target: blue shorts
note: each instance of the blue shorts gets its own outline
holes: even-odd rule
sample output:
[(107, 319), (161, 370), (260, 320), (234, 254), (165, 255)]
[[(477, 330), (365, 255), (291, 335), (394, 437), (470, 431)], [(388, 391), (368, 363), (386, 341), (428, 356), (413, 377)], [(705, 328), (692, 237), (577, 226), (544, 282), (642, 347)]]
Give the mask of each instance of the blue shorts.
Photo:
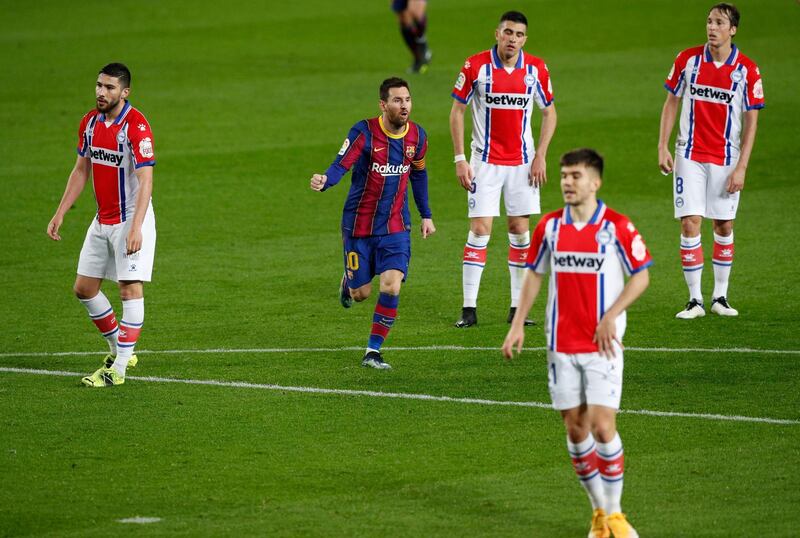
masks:
[(408, 0), (393, 0), (392, 3), (392, 10), (396, 13), (400, 13), (406, 10), (407, 8)]
[(411, 252), (410, 233), (406, 231), (387, 235), (355, 238), (346, 234), (343, 235), (344, 253), (344, 263), (349, 287), (353, 289), (358, 288), (370, 282), (374, 276), (392, 269), (398, 270), (404, 273), (403, 282), (407, 274)]

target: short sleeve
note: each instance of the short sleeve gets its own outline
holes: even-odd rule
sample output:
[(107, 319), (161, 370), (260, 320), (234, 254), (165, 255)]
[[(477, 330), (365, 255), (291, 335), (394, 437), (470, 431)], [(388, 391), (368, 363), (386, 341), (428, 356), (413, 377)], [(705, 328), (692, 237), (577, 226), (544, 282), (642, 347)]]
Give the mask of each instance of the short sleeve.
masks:
[(689, 56), (686, 52), (681, 52), (676, 58), (673, 64), (664, 84), (665, 88), (673, 94), (681, 98), (685, 89), (685, 70)]
[(746, 110), (751, 110), (764, 108), (765, 105), (764, 92), (759, 68), (754, 63), (747, 71), (746, 84), (747, 82), (746, 93), (746, 98), (744, 104)]
[(624, 218), (619, 224), (619, 228), (616, 231), (616, 246), (626, 275), (630, 276), (637, 273), (653, 264), (652, 258), (642, 237), (637, 230), (632, 222)]
[(78, 130), (77, 151), (78, 155), (82, 157), (88, 157), (87, 150), (88, 152), (88, 141), (86, 131), (87, 126), (90, 119), (90, 115), (88, 114), (83, 117)]
[(156, 162), (154, 150), (154, 144), (152, 131), (150, 125), (144, 117), (140, 115), (130, 120), (128, 130), (128, 139), (130, 141), (136, 169), (146, 166), (154, 166)]
[(546, 108), (552, 104), (554, 97), (551, 77), (546, 64), (542, 63), (540, 67), (537, 70), (536, 81), (535, 102), (540, 109)]
[(534, 230), (531, 241), (526, 262), (526, 266), (537, 273), (541, 274), (545, 274), (549, 271), (551, 254), (547, 242), (547, 236), (546, 229), (550, 219), (543, 217), (538, 223)]
[(477, 79), (477, 72), (471, 60), (467, 58), (459, 73), (452, 92), (452, 97), (463, 104), (468, 104), (472, 96), (475, 82)]

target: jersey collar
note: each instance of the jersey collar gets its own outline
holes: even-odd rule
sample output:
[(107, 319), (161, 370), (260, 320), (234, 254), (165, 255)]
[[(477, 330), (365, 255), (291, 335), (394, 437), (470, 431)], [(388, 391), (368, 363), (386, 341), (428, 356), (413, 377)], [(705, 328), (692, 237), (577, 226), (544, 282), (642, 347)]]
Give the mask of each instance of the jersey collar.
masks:
[[(493, 66), (497, 69), (504, 69), (504, 66), (501, 60), (497, 51), (497, 44), (491, 48), (491, 55)], [(516, 69), (523, 68), (523, 58), (524, 54), (522, 49), (520, 49), (518, 55), (518, 59), (514, 67)]]
[[(597, 199), (598, 206), (592, 216), (589, 220), (587, 224), (595, 224), (599, 223), (602, 218), (604, 214), (605, 208), (605, 204), (601, 199)], [(564, 213), (564, 220), (565, 224), (574, 224), (574, 221), (571, 215), (570, 206), (565, 206)]]
[[(124, 117), (127, 113), (131, 107), (129, 101), (125, 100), (125, 103), (120, 113), (112, 124), (112, 125), (116, 125), (120, 124)], [(99, 117), (99, 121), (105, 122), (105, 114), (100, 112)]]
[(405, 137), (408, 132), (410, 127), (409, 123), (406, 124), (405, 128), (401, 134), (394, 134), (389, 131), (385, 128), (382, 120), (382, 116), (379, 116), (378, 119), (379, 125), (384, 134), (389, 138), (398, 139)]
[[(731, 52), (730, 52), (729, 56), (724, 63), (726, 65), (733, 65), (738, 55), (738, 49), (735, 44), (732, 44)], [(704, 47), (704, 60), (707, 62), (714, 62), (713, 58), (710, 52), (710, 48), (707, 43)]]

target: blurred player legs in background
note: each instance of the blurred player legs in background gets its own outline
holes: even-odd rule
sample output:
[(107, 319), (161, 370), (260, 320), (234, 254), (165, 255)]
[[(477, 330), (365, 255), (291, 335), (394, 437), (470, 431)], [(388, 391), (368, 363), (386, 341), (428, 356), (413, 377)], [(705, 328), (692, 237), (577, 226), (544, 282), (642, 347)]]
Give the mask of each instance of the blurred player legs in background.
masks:
[(427, 27), (427, 17), (426, 12), (427, 0), (391, 0), (391, 8), (397, 15), (401, 34), (406, 45), (412, 53), (414, 59), (413, 64), (408, 68), (409, 73), (423, 73), (427, 70), (432, 54), (428, 46), (426, 31)]

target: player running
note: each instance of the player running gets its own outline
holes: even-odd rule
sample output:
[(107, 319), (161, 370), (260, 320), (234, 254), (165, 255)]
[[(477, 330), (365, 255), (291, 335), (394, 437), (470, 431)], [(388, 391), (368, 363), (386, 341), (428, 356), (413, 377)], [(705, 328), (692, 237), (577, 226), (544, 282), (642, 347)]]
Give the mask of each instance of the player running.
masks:
[[(128, 102), (131, 76), (127, 66), (112, 62), (101, 69), (96, 82), (96, 108), (83, 117), (78, 132), (77, 159), (58, 208), (47, 228), (47, 233), (55, 242), (61, 239), (59, 231), (66, 213), (78, 198), (91, 175), (98, 210), (87, 232), (80, 254), (74, 291), (94, 323), (108, 342), (110, 351), (100, 369), (81, 380), (88, 387), (104, 387), (124, 384), (127, 366), (136, 366), (137, 358), (133, 351), (143, 326), (144, 314), (143, 283), (151, 280), (156, 238), (155, 219), (151, 201), (154, 160), (153, 133), (145, 117)], [(118, 283), (123, 311), (122, 319), (118, 324), (111, 304), (100, 289), (104, 278)]]
[[(508, 223), (510, 287), (511, 298), (508, 322), (513, 318), (525, 269), (525, 261), (529, 245), (529, 215), (540, 213), (539, 188), (546, 182), (546, 153), (556, 127), (557, 119), (549, 71), (544, 61), (522, 51), (527, 39), (527, 19), (522, 13), (511, 11), (503, 14), (495, 31), (496, 45), (491, 49), (469, 57), (459, 73), (452, 95), (454, 100), (450, 115), (450, 128), (454, 149), (456, 174), (467, 195), (470, 228), (463, 254), (462, 272), (463, 302), (462, 314), (455, 327), (464, 328), (477, 324), (477, 299), (494, 217), (499, 216), (501, 190), (504, 198)], [(466, 159), (464, 148), (464, 116), (466, 108), (471, 102), (473, 123), (470, 162)], [(533, 146), (532, 125), (534, 104), (541, 110), (542, 120), (537, 149)]]
[[(550, 272), (545, 331), (547, 338), (548, 385), (554, 408), (560, 411), (567, 431), (567, 447), (576, 472), (589, 497), (593, 510), (590, 537), (605, 538), (612, 532), (615, 538), (638, 537), (621, 510), (624, 463), (622, 442), (616, 428), (616, 416), (622, 392), (623, 358), (622, 340), (626, 327), (626, 309), (647, 289), (652, 259), (641, 236), (628, 218), (609, 208), (595, 196), (602, 183), (603, 158), (592, 149), (577, 149), (564, 154), (561, 159), (561, 186), (565, 207), (545, 215), (535, 228), (527, 261), (527, 268), (518, 308), (502, 347), (503, 356), (511, 360), (515, 349), (520, 354), (524, 341), (524, 321), (540, 290), (544, 274)], [(631, 276), (626, 284), (624, 275)]]
[(408, 73), (415, 73), (424, 74), (427, 70), (432, 57), (428, 44), (426, 33), (427, 27), (427, 17), (426, 12), (427, 0), (391, 0), (391, 8), (396, 13), (402, 37), (406, 45), (411, 52), (414, 59), (413, 63), (408, 69)]
[(371, 295), (373, 276), (380, 275), (380, 292), (374, 312), (372, 326), (362, 366), (383, 369), (392, 368), (383, 359), (380, 349), (396, 318), (401, 286), (407, 275), (410, 258), (410, 234), (411, 224), (407, 188), (410, 180), (416, 205), (422, 219), (420, 227), (423, 239), (436, 232), (428, 202), (427, 171), (425, 165), (427, 135), (421, 126), (409, 121), (412, 104), (408, 83), (400, 78), (390, 78), (383, 81), (379, 91), (381, 116), (360, 121), (351, 128), (336, 158), (324, 174), (314, 174), (309, 182), (312, 190), (323, 191), (337, 184), (348, 170), (353, 169), (351, 187), (343, 209), (342, 226), (345, 269), (339, 288), (340, 303), (348, 309), (354, 300), (361, 303)]
[[(658, 146), (659, 166), (664, 174), (673, 173), (674, 216), (681, 219), (680, 253), (685, 280), (689, 289), (689, 303), (675, 316), (680, 319), (692, 319), (705, 315), (701, 284), (704, 256), (701, 240), (702, 218), (713, 219), (714, 244), (712, 257), (715, 284), (712, 296), (711, 311), (721, 316), (737, 316), (739, 312), (728, 303), (728, 286), (734, 252), (733, 226), (756, 133), (759, 108), (764, 108), (764, 95), (761, 77), (757, 65), (738, 50), (731, 40), (737, 32), (740, 16), (736, 7), (725, 2), (712, 6), (706, 21), (707, 44), (682, 51), (677, 57), (665, 83), (668, 94), (662, 110)], [(680, 100), (682, 107), (674, 161), (668, 146)]]

